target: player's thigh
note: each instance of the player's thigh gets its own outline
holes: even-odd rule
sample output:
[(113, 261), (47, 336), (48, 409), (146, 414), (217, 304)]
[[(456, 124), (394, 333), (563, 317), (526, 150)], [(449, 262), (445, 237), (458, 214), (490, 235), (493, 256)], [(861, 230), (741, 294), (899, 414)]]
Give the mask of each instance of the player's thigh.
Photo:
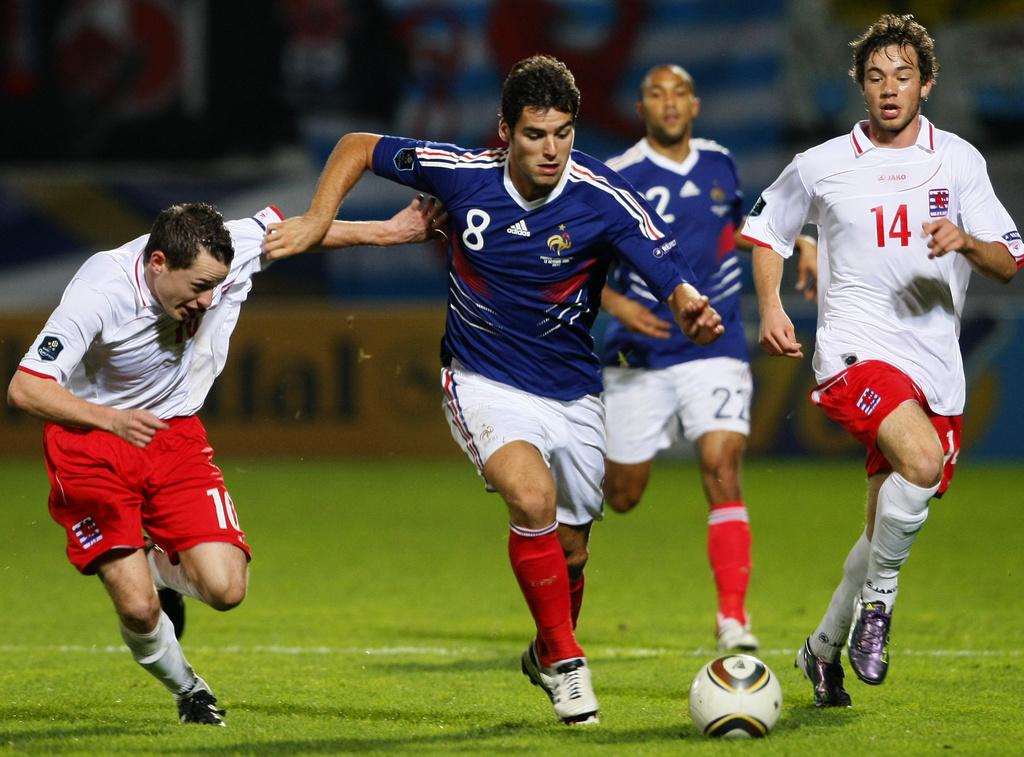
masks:
[(483, 474), (490, 487), (501, 495), (509, 508), (512, 523), (528, 528), (543, 528), (551, 524), (555, 517), (556, 488), (549, 467), (536, 447), (526, 441), (512, 440), (491, 454), (483, 469)]
[(202, 543), (222, 543), (233, 545), (248, 560), (251, 555), (233, 498), (226, 487), (222, 473), (213, 460), (213, 453), (198, 417), (174, 424), (164, 437), (159, 437), (149, 446), (163, 445), (152, 450), (152, 472), (148, 481), (143, 512), (143, 524), (151, 539), (167, 552), (172, 562), (178, 562), (178, 554)]
[(670, 430), (675, 423), (676, 411), (675, 394), (670, 373), (665, 369), (652, 370), (631, 368), (606, 367), (603, 372), (607, 459), (618, 463), (631, 464), (652, 460), (659, 450), (668, 448), (672, 441)]
[(141, 508), (143, 501), (141, 486), (143, 463), (140, 451), (112, 434), (103, 431), (66, 428), (48, 423), (44, 432), (45, 463), (50, 480), (49, 510), (52, 518), (66, 530), (66, 552), (69, 560), (81, 573), (94, 574), (97, 561), (113, 548), (142, 548)]
[(888, 413), (878, 426), (876, 444), (893, 469), (918, 486), (930, 486), (940, 481), (944, 460), (942, 442), (927, 412), (917, 401), (907, 400)]
[(733, 432), (745, 437), (749, 435), (753, 383), (749, 363), (728, 356), (686, 362), (668, 369), (672, 374), (680, 420), (686, 439), (693, 442), (710, 432), (719, 431)]
[(443, 410), (453, 437), (460, 447), (482, 475), (486, 464), (495, 452), (512, 442), (525, 442), (536, 448), (546, 466), (549, 444), (543, 429), (543, 406), (534, 395), (488, 379), (455, 364), (442, 369), (441, 376)]

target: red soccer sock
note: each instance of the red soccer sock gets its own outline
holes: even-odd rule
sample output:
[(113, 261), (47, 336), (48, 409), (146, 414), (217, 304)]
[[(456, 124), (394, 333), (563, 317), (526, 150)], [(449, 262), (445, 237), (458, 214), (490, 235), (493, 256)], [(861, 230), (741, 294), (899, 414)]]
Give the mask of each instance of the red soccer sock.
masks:
[[(574, 631), (577, 626), (583, 599), (585, 581), (585, 577), (582, 573), (576, 581), (569, 584), (572, 625)], [(539, 657), (548, 657), (546, 646), (539, 637), (536, 641), (536, 649)]]
[(533, 531), (513, 526), (509, 538), (509, 555), (512, 568), (537, 627), (537, 652), (540, 663), (547, 667), (556, 661), (585, 656), (574, 637), (568, 575), (565, 557), (556, 533), (557, 527), (554, 523), (551, 528)]
[(718, 611), (721, 616), (735, 618), (745, 624), (747, 620), (744, 605), (751, 567), (751, 538), (747, 512), (743, 500), (735, 500), (714, 505), (709, 509), (708, 554), (718, 593)]

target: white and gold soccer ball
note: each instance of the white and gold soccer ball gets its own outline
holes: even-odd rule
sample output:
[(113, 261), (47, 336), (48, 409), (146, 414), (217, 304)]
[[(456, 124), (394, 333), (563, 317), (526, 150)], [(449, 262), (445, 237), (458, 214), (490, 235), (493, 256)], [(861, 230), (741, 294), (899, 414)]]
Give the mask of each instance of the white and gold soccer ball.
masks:
[(691, 684), (689, 695), (689, 711), (695, 727), (706, 736), (729, 738), (757, 738), (766, 736), (778, 721), (782, 706), (782, 690), (777, 678), (764, 662), (750, 655), (734, 654), (717, 658), (703, 666)]

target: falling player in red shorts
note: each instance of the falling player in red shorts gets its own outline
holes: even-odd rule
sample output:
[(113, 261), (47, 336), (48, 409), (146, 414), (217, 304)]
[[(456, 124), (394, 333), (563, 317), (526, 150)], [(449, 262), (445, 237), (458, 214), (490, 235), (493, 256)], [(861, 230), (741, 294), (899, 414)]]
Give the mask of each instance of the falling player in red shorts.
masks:
[[(51, 485), (49, 506), (52, 517), (67, 530), (67, 557), (81, 573), (99, 575), (119, 615), (122, 637), (136, 661), (176, 696), (180, 721), (223, 726), (223, 712), (205, 681), (193, 672), (177, 638), (174, 621), (162, 610), (156, 587), (195, 598), (223, 612), (237, 606), (246, 595), (250, 549), (197, 412), (226, 360), (229, 338), (251, 286), (251, 276), (266, 265), (261, 249), (267, 225), (283, 219), (271, 206), (248, 218), (226, 223), (210, 205), (194, 203), (171, 206), (158, 215), (151, 232), (115, 250), (92, 255), (76, 274), (9, 384), (9, 404), (46, 420), (43, 451)], [(333, 223), (322, 247), (396, 243), (425, 239), (438, 207), (432, 200), (415, 202), (387, 222)]]

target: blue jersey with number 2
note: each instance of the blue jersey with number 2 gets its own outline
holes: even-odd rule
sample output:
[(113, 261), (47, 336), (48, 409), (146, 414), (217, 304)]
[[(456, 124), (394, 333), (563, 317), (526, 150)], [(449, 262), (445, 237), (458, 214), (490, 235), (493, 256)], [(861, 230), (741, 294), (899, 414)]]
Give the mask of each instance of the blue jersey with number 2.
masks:
[[(605, 365), (657, 369), (688, 361), (719, 357), (732, 357), (745, 361), (749, 360), (740, 315), (741, 271), (735, 249), (734, 232), (742, 220), (742, 195), (735, 165), (729, 152), (713, 141), (692, 138), (690, 155), (680, 164), (657, 153), (643, 139), (621, 155), (610, 159), (607, 163), (624, 177), (654, 206), (663, 224), (669, 226), (679, 242), (695, 277), (692, 282), (719, 313), (726, 330), (723, 336), (710, 345), (696, 345), (674, 327), (668, 340), (633, 333), (615, 319), (611, 321), (603, 341), (602, 361)], [(658, 301), (628, 259), (614, 265), (609, 277), (609, 285), (627, 297), (644, 305), (664, 320), (673, 321), (669, 309)]]
[(491, 379), (545, 397), (566, 401), (602, 391), (600, 368), (590, 331), (597, 313), (609, 263), (616, 256), (629, 261), (655, 296), (665, 300), (677, 286), (693, 277), (672, 236), (648, 204), (602, 162), (574, 150), (557, 186), (547, 197), (528, 202), (513, 187), (507, 171), (508, 148), (466, 150), (457, 146), (395, 137), (382, 137), (373, 151), (374, 173), (439, 197), (449, 213), (449, 294), (446, 327), (441, 350), (445, 365), (454, 358), (471, 370)]

